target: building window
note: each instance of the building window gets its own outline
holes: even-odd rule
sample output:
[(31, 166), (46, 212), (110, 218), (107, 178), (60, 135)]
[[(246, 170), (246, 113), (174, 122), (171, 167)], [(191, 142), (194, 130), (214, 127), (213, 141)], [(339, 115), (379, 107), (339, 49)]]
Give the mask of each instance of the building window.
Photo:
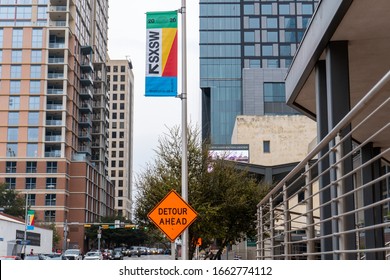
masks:
[(264, 102), (285, 102), (285, 84), (283, 83), (264, 83)]
[(21, 81), (17, 81), (19, 80), (15, 81), (10, 81), (10, 94), (20, 94), (21, 85)]
[(14, 63), (21, 63), (22, 61), (22, 50), (12, 50), (11, 57), (11, 62)]
[(118, 207), (122, 207), (123, 205), (123, 200), (118, 200)]
[(36, 127), (32, 128), (28, 128), (28, 141), (36, 141), (34, 142), (38, 141), (38, 137), (39, 129)]
[(20, 97), (9, 97), (9, 109), (12, 110), (18, 110), (20, 106)]
[(118, 197), (123, 197), (123, 190), (118, 190)]
[(31, 125), (38, 125), (39, 123), (39, 112), (29, 112), (28, 115), (28, 124)]
[(16, 157), (18, 153), (18, 145), (16, 144), (8, 143), (7, 146), (7, 157)]
[(31, 206), (35, 206), (36, 204), (36, 194), (28, 194), (27, 197), (27, 205)]
[(6, 162), (6, 173), (16, 173), (17, 162), (16, 162), (10, 161), (12, 162)]
[(40, 48), (42, 47), (43, 37), (43, 30), (41, 29), (33, 29), (32, 38), (32, 47), (35, 48)]
[(42, 61), (42, 51), (40, 50), (32, 50), (31, 53), (31, 62), (34, 63), (41, 63)]
[(31, 65), (30, 68), (30, 78), (41, 78), (41, 66), (39, 65)]
[(46, 189), (56, 189), (57, 178), (47, 178), (46, 181)]
[(122, 65), (121, 67), (121, 71), (122, 73), (125, 72), (125, 66)]
[(6, 188), (6, 189), (10, 189), (14, 190), (16, 187), (16, 178), (5, 178)]
[(55, 221), (55, 215), (56, 217), (55, 211), (51, 210), (50, 211), (46, 210), (48, 211), (44, 211), (44, 221), (47, 222), (54, 223)]
[(48, 206), (55, 206), (56, 204), (56, 194), (46, 194), (45, 197), (45, 205)]
[(8, 136), (7, 140), (11, 142), (15, 142), (18, 141), (18, 128), (8, 128)]
[[(12, 48), (22, 48), (23, 42), (23, 29), (13, 29), (12, 38)], [(10, 14), (13, 16), (14, 16), (14, 14)]]
[(18, 125), (19, 123), (19, 112), (9, 112), (8, 115), (8, 125)]
[(263, 152), (266, 153), (270, 153), (270, 141), (263, 141)]
[(46, 172), (49, 173), (57, 173), (57, 162), (47, 162), (46, 165)]
[(29, 97), (29, 109), (32, 110), (36, 110), (40, 108), (40, 97)]
[(120, 94), (120, 100), (125, 100), (125, 94)]
[(33, 143), (35, 144), (28, 143), (27, 146), (27, 152), (26, 156), (29, 157), (37, 157), (38, 155), (38, 144)]
[(25, 188), (28, 189), (36, 189), (36, 178), (26, 178), (26, 184)]
[(27, 162), (26, 165), (26, 173), (36, 173), (37, 171), (37, 162)]
[(33, 94), (39, 94), (40, 92), (40, 81), (30, 81), (30, 93)]
[(21, 65), (11, 65), (11, 78), (21, 78), (22, 69)]

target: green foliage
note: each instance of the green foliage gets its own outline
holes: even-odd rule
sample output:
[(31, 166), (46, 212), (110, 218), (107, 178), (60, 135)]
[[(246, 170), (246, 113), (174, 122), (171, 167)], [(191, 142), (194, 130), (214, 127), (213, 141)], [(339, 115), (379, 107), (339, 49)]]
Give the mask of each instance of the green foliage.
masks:
[[(256, 205), (268, 191), (268, 186), (260, 185), (246, 172), (237, 169), (234, 162), (221, 159), (213, 160), (209, 157), (206, 145), (202, 145), (199, 132), (195, 129), (188, 129), (188, 182), (189, 204), (198, 212), (198, 218), (190, 227), (190, 240), (197, 240), (200, 236), (203, 241), (203, 246), (207, 247), (212, 242), (218, 239), (221, 253), (226, 244), (241, 241), (245, 236), (255, 236), (255, 223)], [(173, 188), (181, 194), (181, 159), (182, 155), (181, 132), (178, 127), (173, 127), (164, 137), (160, 138), (155, 161), (147, 166), (144, 172), (137, 176), (136, 185), (138, 191), (135, 215), (138, 224), (157, 229), (148, 219), (147, 215), (160, 200)], [(190, 256), (195, 247), (192, 241), (190, 247)]]
[(10, 215), (24, 219), (25, 219), (25, 199), (24, 195), (19, 194), (17, 191), (11, 189), (7, 189), (7, 187), (5, 183), (1, 184), (0, 185), (0, 207), (4, 209), (4, 213)]

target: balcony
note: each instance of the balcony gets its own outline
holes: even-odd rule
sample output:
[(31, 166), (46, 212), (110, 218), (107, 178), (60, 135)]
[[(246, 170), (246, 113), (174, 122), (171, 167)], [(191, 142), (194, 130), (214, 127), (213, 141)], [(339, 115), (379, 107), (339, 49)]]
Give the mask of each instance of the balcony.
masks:
[(49, 48), (57, 49), (61, 49), (65, 48), (65, 43), (63, 42), (61, 43), (49, 43)]
[(60, 135), (46, 135), (45, 137), (45, 141), (48, 142), (61, 142), (62, 140), (62, 136)]
[(89, 117), (85, 116), (81, 116), (79, 119), (79, 125), (82, 126), (87, 126), (92, 127), (92, 121)]
[(81, 89), (80, 93), (80, 97), (84, 99), (91, 99), (93, 98), (92, 91), (91, 87), (85, 87)]
[(47, 104), (46, 107), (47, 110), (51, 110), (56, 111), (62, 110), (64, 109), (62, 104)]
[(86, 102), (82, 102), (79, 104), (79, 108), (80, 112), (88, 112), (92, 113), (92, 107), (90, 103), (85, 101)]
[(81, 130), (80, 132), (79, 130), (78, 136), (81, 141), (92, 141), (92, 136), (90, 132), (89, 131)]
[(63, 125), (63, 121), (61, 120), (46, 120), (46, 125), (49, 126), (61, 126)]
[(52, 95), (63, 95), (64, 93), (63, 89), (61, 88), (48, 88), (47, 90), (47, 94)]
[(77, 152), (80, 153), (84, 153), (91, 154), (91, 148), (89, 146), (83, 145), (81, 145), (77, 147)]
[(48, 72), (48, 79), (64, 79), (64, 73), (58, 72)]
[(55, 158), (61, 157), (61, 150), (53, 150), (51, 151), (45, 151), (45, 157), (57, 157)]
[(65, 61), (64, 57), (49, 57), (48, 62), (50, 64), (63, 64)]
[(92, 76), (88, 73), (84, 73), (80, 75), (80, 80), (82, 84), (82, 85), (87, 86), (91, 86), (93, 85), (93, 81)]

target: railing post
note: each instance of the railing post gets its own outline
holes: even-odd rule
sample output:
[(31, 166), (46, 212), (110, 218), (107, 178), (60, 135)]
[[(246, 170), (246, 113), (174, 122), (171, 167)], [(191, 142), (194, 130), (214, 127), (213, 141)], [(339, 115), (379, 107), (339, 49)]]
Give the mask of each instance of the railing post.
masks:
[[(338, 240), (338, 244), (339, 250), (344, 251), (347, 247), (345, 243), (346, 240), (344, 232), (346, 228), (345, 223), (345, 216), (343, 215), (344, 211), (344, 199), (339, 200), (339, 196), (345, 193), (344, 188), (344, 180), (340, 180), (344, 173), (343, 163), (341, 162), (341, 158), (343, 154), (343, 149), (341, 143), (340, 145), (341, 139), (340, 134), (338, 134), (335, 139), (335, 146), (337, 147), (335, 150), (335, 162), (337, 163), (335, 172), (336, 174), (336, 180), (339, 182), (335, 186), (336, 190), (337, 208), (337, 214), (340, 215), (338, 219), (338, 232), (341, 233), (337, 238)], [(346, 254), (341, 252), (340, 257), (344, 261), (346, 258)]]
[(307, 162), (305, 169), (305, 175), (306, 173), (305, 181), (306, 185), (305, 189), (306, 211), (306, 230), (307, 246), (308, 260), (314, 260), (316, 256), (312, 255), (315, 251), (314, 240), (313, 240), (315, 236), (314, 228), (313, 207), (313, 196), (312, 198), (313, 191), (313, 187), (311, 181), (310, 165)]
[(291, 221), (289, 209), (289, 204), (287, 192), (287, 186), (288, 185), (284, 184), (283, 189), (283, 205), (284, 209), (283, 213), (284, 227), (284, 248), (285, 260), (287, 260), (291, 259)]
[(264, 259), (264, 235), (263, 216), (263, 208), (261, 205), (258, 209), (258, 233), (257, 252), (257, 259), (265, 260)]
[(270, 196), (269, 200), (270, 222), (270, 256), (273, 261), (274, 259), (275, 252), (274, 243), (274, 238), (275, 234), (274, 227), (275, 226), (274, 221), (274, 213), (273, 204), (273, 200), (272, 196)]

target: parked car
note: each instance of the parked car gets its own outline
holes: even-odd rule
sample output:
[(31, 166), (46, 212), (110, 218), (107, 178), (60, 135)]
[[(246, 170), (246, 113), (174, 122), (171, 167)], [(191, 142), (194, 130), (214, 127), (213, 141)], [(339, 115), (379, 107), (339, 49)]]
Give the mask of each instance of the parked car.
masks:
[(18, 256), (0, 256), (0, 260), (20, 260), (22, 259)]
[(26, 255), (24, 258), (24, 260), (45, 260), (49, 258), (49, 257), (46, 256), (41, 254), (37, 254), (35, 255)]
[(103, 256), (101, 252), (99, 251), (91, 251), (87, 253), (86, 253), (84, 257), (84, 260), (103, 260)]
[(104, 260), (112, 260), (113, 258), (114, 253), (113, 250), (109, 249), (105, 249), (103, 250), (102, 251), (102, 255)]
[(123, 260), (123, 254), (121, 249), (120, 248), (118, 249), (114, 249), (114, 253), (113, 258), (115, 260)]
[(69, 249), (64, 252), (64, 257), (69, 260), (81, 260), (83, 259), (82, 255), (81, 250), (77, 249)]

